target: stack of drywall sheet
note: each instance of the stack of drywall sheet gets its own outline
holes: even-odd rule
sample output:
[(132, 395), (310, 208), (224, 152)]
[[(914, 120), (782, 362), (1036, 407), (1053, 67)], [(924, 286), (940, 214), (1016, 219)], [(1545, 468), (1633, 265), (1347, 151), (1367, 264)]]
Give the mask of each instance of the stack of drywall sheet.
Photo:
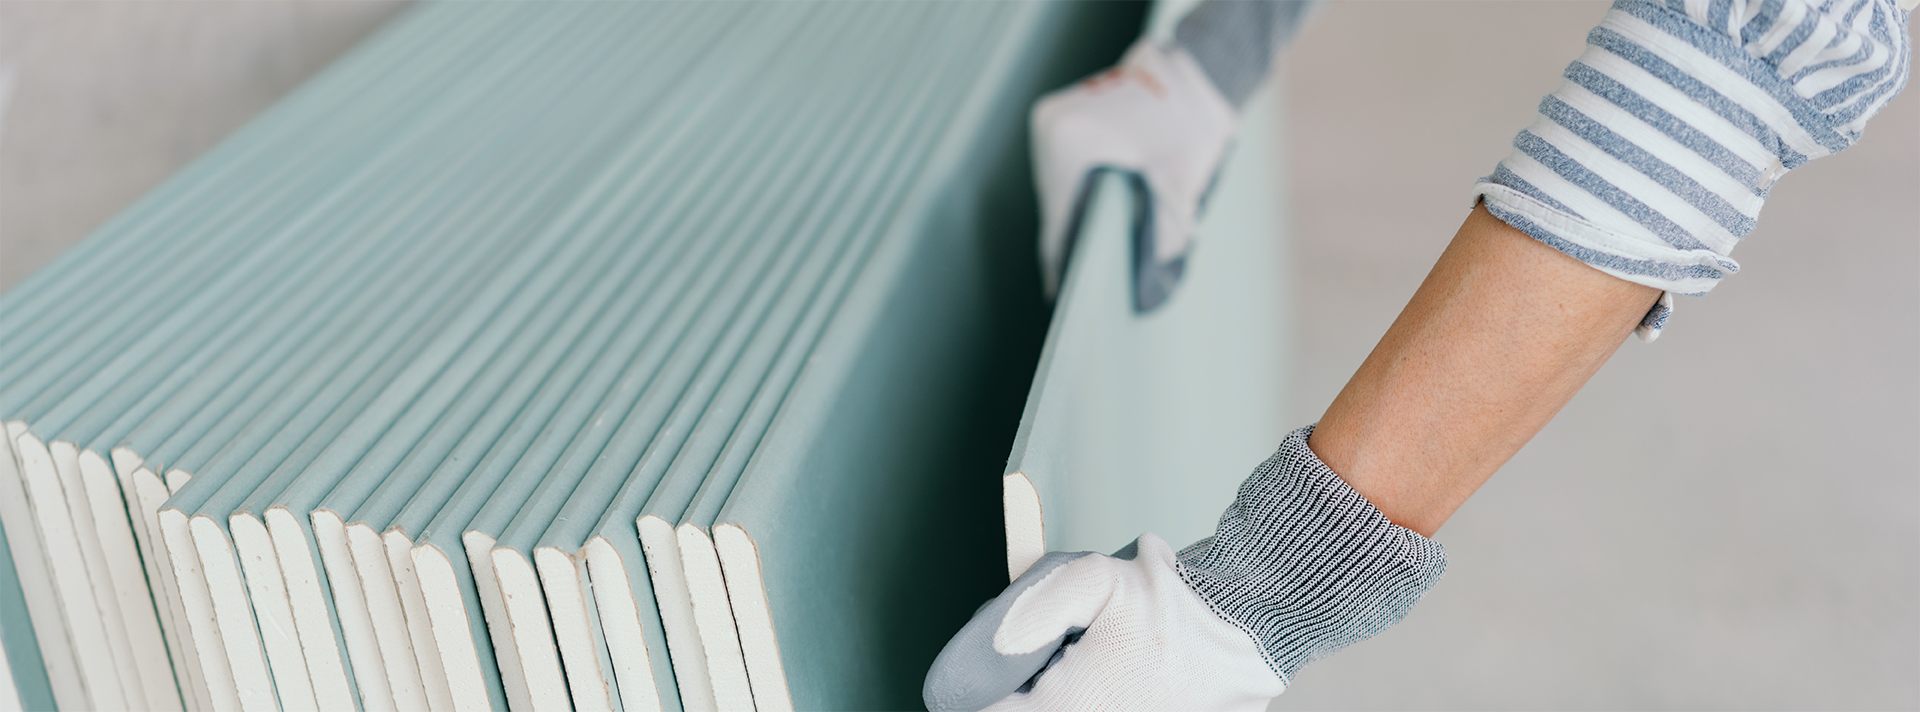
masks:
[(1003, 482), (1008, 574), (1014, 578), (1048, 550), (1115, 551), (1146, 530), (1180, 546), (1210, 534), (1241, 481), (1276, 448), (1289, 429), (1285, 381), (1291, 295), (1286, 288), (1287, 259), (1275, 92), (1265, 92), (1252, 102), (1210, 201), (1181, 288), (1159, 309), (1143, 316), (1132, 311), (1130, 268), (1141, 204), (1129, 179), (1105, 172), (1091, 195)]
[(995, 291), (1031, 285), (1030, 262), (995, 258), (1030, 246), (1031, 227), (998, 214), (1031, 215), (1020, 157), (1024, 109), (1037, 92), (1109, 59), (1131, 30), (1119, 6), (959, 3), (437, 3), (416, 9), (0, 300), (0, 409), (7, 435), (0, 463), (0, 642), (23, 706), (75, 709), (782, 709), (905, 705), (938, 638), (899, 642), (903, 610), (941, 627), (975, 603), (924, 587), (925, 556), (902, 553), (942, 538), (942, 490), (992, 418), (977, 402), (998, 369), (1032, 355), (993, 337), (1019, 302)]

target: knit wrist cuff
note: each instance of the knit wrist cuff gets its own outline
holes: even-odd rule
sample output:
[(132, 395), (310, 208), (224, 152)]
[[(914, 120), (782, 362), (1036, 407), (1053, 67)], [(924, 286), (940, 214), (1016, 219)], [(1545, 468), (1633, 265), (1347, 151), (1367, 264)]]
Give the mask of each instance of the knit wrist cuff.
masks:
[(1184, 549), (1178, 556), (1178, 573), (1218, 615), (1244, 630), (1255, 640), (1273, 671), (1289, 684), (1295, 670), (1349, 645), (1374, 636), (1400, 620), (1443, 575), (1446, 557), (1441, 545), (1392, 522), (1325, 465), (1306, 445), (1313, 425), (1292, 432), (1281, 447), (1243, 483), (1233, 504), (1222, 515), (1215, 534)]

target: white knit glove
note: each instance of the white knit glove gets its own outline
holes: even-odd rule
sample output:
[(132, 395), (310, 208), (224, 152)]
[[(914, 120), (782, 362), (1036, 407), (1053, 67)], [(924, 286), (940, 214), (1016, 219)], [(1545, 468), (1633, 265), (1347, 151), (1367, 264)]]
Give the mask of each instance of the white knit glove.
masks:
[(1112, 557), (1087, 552), (1048, 554), (975, 614), (938, 655), (926, 679), (922, 697), (932, 712), (972, 712), (976, 710), (1258, 710), (1286, 688), (1296, 670), (1341, 648), (1374, 635), (1401, 619), (1442, 574), (1446, 559), (1440, 545), (1391, 522), (1322, 463), (1306, 445), (1312, 427), (1298, 429), (1244, 484), (1213, 535), (1175, 554), (1162, 539), (1147, 533)]
[(1057, 294), (1093, 174), (1100, 170), (1119, 170), (1132, 178), (1146, 213), (1137, 229), (1134, 253), (1135, 309), (1149, 311), (1167, 299), (1180, 280), (1202, 203), (1237, 127), (1234, 110), (1185, 50), (1164, 48), (1144, 39), (1136, 43), (1115, 67), (1041, 99), (1031, 114), (1035, 167), (1042, 208), (1041, 262), (1047, 295)]
[[(1158, 537), (1147, 533), (1119, 557), (1088, 553), (1050, 555), (1022, 577), (1032, 585), (1012, 598), (1010, 608), (992, 633), (992, 646), (1000, 655), (1017, 656), (1043, 651), (1058, 656), (1023, 694), (1013, 694), (986, 708), (991, 711), (1160, 709), (1261, 710), (1286, 687), (1263, 659), (1253, 639), (1212, 612), (1176, 572), (1174, 551)], [(1063, 631), (1077, 631), (1077, 643), (1062, 648)]]

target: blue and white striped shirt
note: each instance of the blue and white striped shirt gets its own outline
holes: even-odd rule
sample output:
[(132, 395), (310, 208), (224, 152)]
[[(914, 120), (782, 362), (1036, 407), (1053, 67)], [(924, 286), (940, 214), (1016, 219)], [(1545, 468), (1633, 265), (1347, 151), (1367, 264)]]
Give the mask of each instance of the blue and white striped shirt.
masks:
[[(1672, 293), (1700, 296), (1738, 269), (1729, 252), (1753, 228), (1768, 192), (1780, 175), (1817, 157), (1841, 151), (1859, 139), (1867, 121), (1906, 84), (1909, 66), (1908, 11), (1891, 0), (1619, 0), (1588, 38), (1588, 49), (1566, 70), (1562, 86), (1542, 100), (1537, 120), (1514, 139), (1514, 151), (1474, 187), (1493, 214), (1535, 238), (1609, 274)], [(1671, 312), (1671, 298), (1665, 295), (1640, 326), (1641, 337), (1652, 341)]]

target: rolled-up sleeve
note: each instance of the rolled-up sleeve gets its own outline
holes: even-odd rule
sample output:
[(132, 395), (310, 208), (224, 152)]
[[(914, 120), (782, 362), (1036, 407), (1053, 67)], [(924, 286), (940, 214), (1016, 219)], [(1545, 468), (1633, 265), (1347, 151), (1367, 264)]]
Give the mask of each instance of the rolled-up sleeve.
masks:
[[(1673, 294), (1702, 295), (1740, 268), (1729, 254), (1754, 227), (1774, 181), (1807, 161), (1845, 149), (1858, 140), (1868, 120), (1906, 84), (1909, 65), (1908, 10), (1891, 0), (1619, 0), (1589, 36), (1587, 50), (1565, 70), (1562, 86), (1542, 100), (1536, 122), (1515, 137), (1512, 153), (1475, 185), (1475, 198), (1509, 225), (1606, 273)], [(1671, 298), (1665, 295), (1641, 323), (1640, 335), (1651, 342), (1671, 313)]]

